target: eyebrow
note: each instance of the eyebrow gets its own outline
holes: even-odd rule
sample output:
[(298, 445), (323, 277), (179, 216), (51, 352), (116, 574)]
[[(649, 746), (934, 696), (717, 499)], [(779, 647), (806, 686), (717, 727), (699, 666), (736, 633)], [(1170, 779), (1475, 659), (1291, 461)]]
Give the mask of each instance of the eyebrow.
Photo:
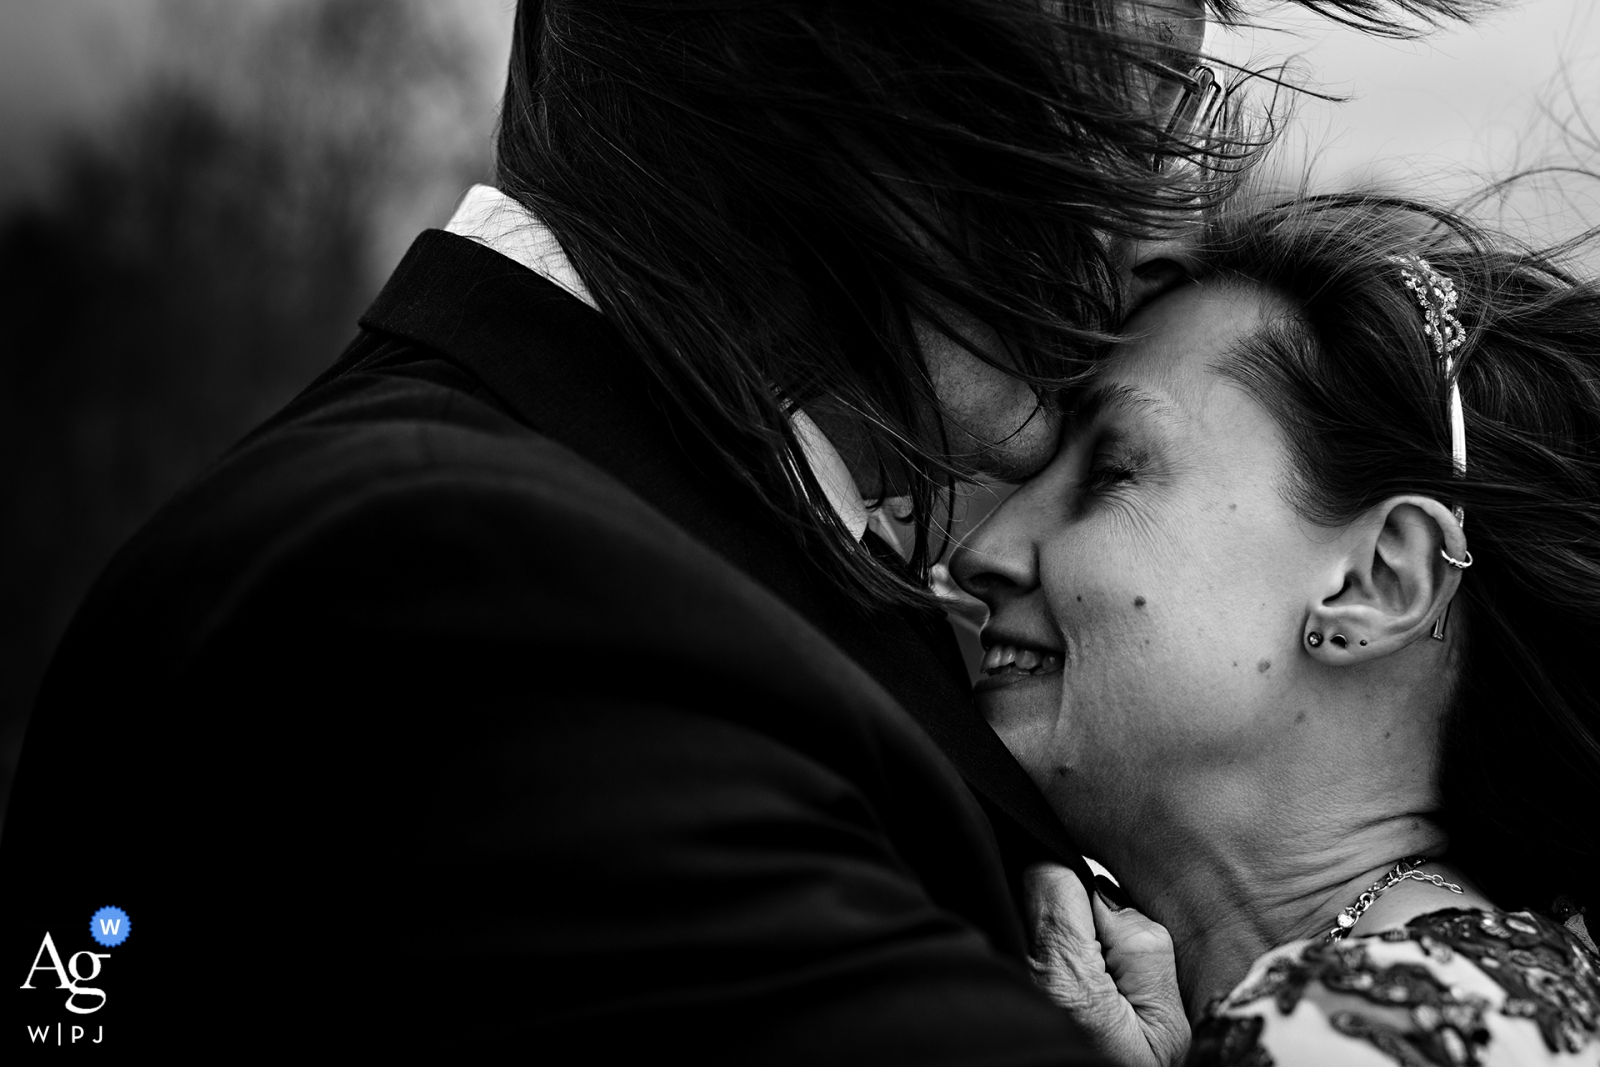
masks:
[(1169, 403), (1153, 394), (1125, 384), (1112, 383), (1094, 387), (1074, 399), (1067, 413), (1069, 420), (1068, 433), (1077, 432), (1108, 410), (1137, 411), (1149, 411), (1170, 421), (1176, 415)]

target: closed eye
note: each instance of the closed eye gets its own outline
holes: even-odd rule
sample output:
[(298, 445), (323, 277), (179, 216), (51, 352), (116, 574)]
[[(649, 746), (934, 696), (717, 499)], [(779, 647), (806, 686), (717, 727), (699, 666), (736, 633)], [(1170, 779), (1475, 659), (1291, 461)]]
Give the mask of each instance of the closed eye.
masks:
[(1080, 491), (1092, 493), (1101, 492), (1121, 484), (1136, 482), (1138, 471), (1134, 467), (1119, 463), (1097, 464), (1093, 466), (1079, 485)]
[(1136, 483), (1148, 465), (1149, 457), (1145, 450), (1135, 446), (1114, 432), (1104, 434), (1096, 443), (1089, 466), (1078, 486), (1080, 494), (1105, 493), (1123, 485)]

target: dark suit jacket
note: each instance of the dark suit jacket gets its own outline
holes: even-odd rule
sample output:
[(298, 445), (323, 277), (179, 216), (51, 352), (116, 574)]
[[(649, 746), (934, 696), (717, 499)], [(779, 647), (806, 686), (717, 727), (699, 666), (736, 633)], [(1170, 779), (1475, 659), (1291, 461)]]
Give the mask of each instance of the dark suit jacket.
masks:
[[(655, 400), (624, 346), (597, 313), (511, 261), (464, 238), (431, 231), (418, 239), (338, 364), (168, 507), (121, 552), (81, 609), (56, 655), (28, 735), (3, 846), (6, 967), (35, 963), (30, 990), (6, 989), (10, 1041), (38, 1022), (101, 1025), (107, 1042), (181, 1052), (283, 1042), (327, 1024), (361, 1047), (498, 1046), (520, 1052), (692, 1049), (699, 1059), (768, 1062), (1046, 1063), (1074, 1060), (1076, 1031), (1030, 987), (1007, 869), (1052, 852), (1076, 860), (1037, 792), (969, 706), (963, 672), (942, 619), (854, 610)], [(70, 1015), (41, 938), (48, 931), (62, 954), (103, 952), (103, 1009)], [(132, 935), (113, 949), (91, 943), (87, 917), (107, 903), (128, 911)]]

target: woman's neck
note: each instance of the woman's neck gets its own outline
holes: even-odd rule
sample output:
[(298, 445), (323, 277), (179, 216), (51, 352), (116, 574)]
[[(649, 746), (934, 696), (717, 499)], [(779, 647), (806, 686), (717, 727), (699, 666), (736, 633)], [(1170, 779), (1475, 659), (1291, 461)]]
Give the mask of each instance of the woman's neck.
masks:
[[(1146, 863), (1132, 855), (1118, 867), (1138, 906), (1168, 929), (1174, 940), (1180, 984), (1190, 1016), (1195, 1018), (1214, 997), (1228, 993), (1263, 953), (1284, 943), (1326, 934), (1339, 913), (1404, 857), (1440, 853), (1446, 836), (1430, 821), (1410, 813), (1377, 820), (1358, 821), (1359, 829), (1326, 835), (1271, 836), (1276, 842), (1294, 841), (1293, 847), (1263, 852), (1256, 841), (1236, 840), (1220, 845), (1215, 835), (1206, 835), (1204, 850), (1189, 851), (1184, 864), (1173, 865), (1170, 839)], [(1407, 880), (1381, 896), (1355, 930), (1364, 934), (1453, 903), (1463, 906), (1483, 906), (1481, 895), (1459, 897), (1430, 885)]]
[[(1295, 732), (1277, 731), (1278, 742), (1232, 762), (1208, 761), (1162, 773), (1154, 792), (1135, 808), (1138, 822), (1118, 827), (1103, 859), (1122, 880), (1135, 904), (1172, 934), (1181, 989), (1192, 1017), (1214, 998), (1232, 991), (1262, 954), (1288, 942), (1326, 935), (1340, 913), (1403, 858), (1443, 855), (1449, 839), (1434, 818), (1439, 806), (1436, 756), (1443, 705), (1433, 673), (1399, 665), (1386, 677), (1347, 676), (1298, 689), (1296, 705), (1274, 713), (1297, 724)], [(1384, 894), (1356, 928), (1358, 935), (1454, 903), (1475, 903), (1436, 887), (1409, 882)], [(1374, 690), (1390, 698), (1375, 702)], [(1417, 909), (1402, 915), (1401, 904)]]

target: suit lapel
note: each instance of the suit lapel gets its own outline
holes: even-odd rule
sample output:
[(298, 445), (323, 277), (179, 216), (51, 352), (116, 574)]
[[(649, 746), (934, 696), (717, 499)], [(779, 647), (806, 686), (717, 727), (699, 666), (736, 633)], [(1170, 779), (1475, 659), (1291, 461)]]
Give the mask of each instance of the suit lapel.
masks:
[(620, 338), (599, 313), (527, 269), (471, 240), (437, 230), (420, 235), (361, 323), (367, 328), (398, 336), (435, 350), (471, 374), (520, 420), (609, 471), (663, 513), (788, 602), (885, 686), (941, 747), (993, 815), (1000, 814), (1016, 826), (995, 825), (1010, 866), (1049, 856), (1082, 869), (1082, 860), (1037, 789), (971, 705), (953, 636), (944, 620), (909, 611), (867, 615), (836, 594), (825, 575), (808, 565), (786, 534), (672, 415), (670, 407), (653, 394), (647, 377)]

